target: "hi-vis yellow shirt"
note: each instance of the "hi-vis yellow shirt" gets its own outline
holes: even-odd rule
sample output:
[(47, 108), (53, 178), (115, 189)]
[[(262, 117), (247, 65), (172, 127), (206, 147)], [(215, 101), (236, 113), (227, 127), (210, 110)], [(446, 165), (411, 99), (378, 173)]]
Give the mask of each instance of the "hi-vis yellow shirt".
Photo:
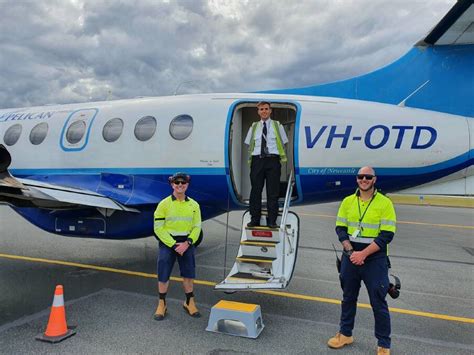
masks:
[[(362, 201), (359, 196), (355, 193), (345, 198), (341, 204), (337, 215), (336, 226), (347, 227), (349, 236), (351, 241), (360, 243), (369, 244), (379, 235), (382, 230), (395, 233), (396, 229), (396, 216), (394, 207), (390, 199), (382, 194), (375, 191), (372, 201)], [(361, 232), (356, 238), (351, 237), (357, 229)]]
[(159, 240), (169, 247), (173, 247), (176, 243), (175, 237), (186, 237), (186, 236), (192, 240), (193, 244), (197, 241), (201, 230), (201, 214), (199, 204), (194, 200), (188, 197), (186, 197), (184, 201), (177, 200), (172, 194), (159, 203), (154, 214), (154, 233), (158, 236)]

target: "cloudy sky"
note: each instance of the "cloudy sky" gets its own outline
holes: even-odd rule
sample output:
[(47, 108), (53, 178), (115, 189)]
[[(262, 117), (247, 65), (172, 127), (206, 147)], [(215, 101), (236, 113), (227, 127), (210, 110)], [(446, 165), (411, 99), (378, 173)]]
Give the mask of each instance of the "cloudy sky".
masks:
[(401, 56), (433, 27), (454, 4), (455, 0), (182, 0), (30, 0), (0, 0), (0, 108), (127, 98), (191, 93), (252, 91), (307, 86), (359, 75), (387, 64)]

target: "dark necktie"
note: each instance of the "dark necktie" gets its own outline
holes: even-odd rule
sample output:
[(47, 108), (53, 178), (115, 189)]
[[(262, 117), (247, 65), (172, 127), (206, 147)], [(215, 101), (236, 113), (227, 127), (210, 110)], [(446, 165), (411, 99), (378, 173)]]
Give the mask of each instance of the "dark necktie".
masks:
[(266, 122), (263, 122), (262, 136), (261, 143), (261, 153), (262, 155), (266, 154), (267, 150), (267, 143), (266, 139), (267, 135), (267, 131)]

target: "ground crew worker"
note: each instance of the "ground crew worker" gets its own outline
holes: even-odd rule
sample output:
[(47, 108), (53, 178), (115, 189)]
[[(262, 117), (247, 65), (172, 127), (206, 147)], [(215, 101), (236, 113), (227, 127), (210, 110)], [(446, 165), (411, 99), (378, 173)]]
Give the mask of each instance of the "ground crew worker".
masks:
[(354, 326), (357, 304), (361, 281), (366, 285), (375, 319), (375, 336), (378, 341), (377, 354), (390, 354), (391, 340), (390, 335), (391, 331), (390, 318), (386, 297), (389, 286), (388, 269), (387, 246), (392, 240), (396, 229), (396, 215), (392, 202), (375, 189), (376, 178), (374, 169), (370, 167), (362, 167), (357, 174), (358, 188), (355, 193), (345, 198), (340, 206), (336, 223), (336, 232), (344, 250), (342, 259), (340, 275), (341, 286), (343, 290), (343, 299), (341, 307), (340, 329), (338, 333), (328, 341), (328, 347), (338, 349), (353, 342), (352, 330)]
[(190, 182), (190, 176), (184, 173), (177, 173), (169, 178), (170, 183), (174, 192), (159, 203), (154, 214), (154, 231), (159, 241), (159, 256), (157, 260), (159, 301), (154, 317), (155, 320), (163, 320), (167, 312), (166, 297), (169, 284), (169, 280), (174, 264), (177, 258), (183, 282), (183, 286), (186, 297), (183, 307), (190, 316), (199, 318), (200, 314), (195, 303), (193, 288), (193, 281), (195, 277), (195, 249), (194, 245), (198, 239), (201, 229), (201, 216), (199, 204), (185, 194)]
[(249, 130), (244, 143), (249, 146), (249, 157), (251, 186), (250, 201), (250, 206), (251, 222), (246, 226), (251, 227), (260, 226), (261, 215), (262, 195), (263, 187), (266, 181), (267, 203), (268, 214), (267, 221), (267, 226), (271, 228), (278, 228), (276, 222), (278, 214), (278, 202), (280, 186), (281, 162), (286, 162), (287, 158), (284, 149), (284, 145), (288, 143), (288, 138), (282, 125), (277, 121), (275, 121), (270, 118), (272, 111), (270, 103), (261, 101), (257, 105), (257, 112), (261, 120), (253, 123)]

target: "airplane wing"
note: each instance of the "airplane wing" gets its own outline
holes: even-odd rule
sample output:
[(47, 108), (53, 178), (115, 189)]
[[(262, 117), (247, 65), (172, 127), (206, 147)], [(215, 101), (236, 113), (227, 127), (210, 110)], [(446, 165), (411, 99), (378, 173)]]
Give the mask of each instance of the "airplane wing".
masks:
[(33, 207), (49, 209), (71, 209), (89, 207), (94, 207), (103, 212), (111, 211), (115, 210), (131, 212), (139, 212), (138, 210), (127, 207), (108, 197), (92, 191), (51, 184), (40, 182), (30, 179), (16, 178), (11, 175), (8, 168), (11, 163), (11, 156), (5, 147), (0, 143), (0, 204), (6, 204), (21, 207)]
[(124, 211), (131, 212), (139, 212), (138, 210), (127, 207), (110, 198), (92, 191), (78, 189), (57, 185), (44, 183), (29, 179), (22, 179), (13, 177), (6, 169), (0, 175), (0, 204), (7, 204), (22, 207), (36, 207), (48, 209), (69, 209), (89, 207), (94, 207), (99, 209)]
[(459, 0), (451, 9), (431, 31), (426, 37), (418, 42), (416, 46), (452, 45), (459, 45), (474, 44), (474, 0)]

